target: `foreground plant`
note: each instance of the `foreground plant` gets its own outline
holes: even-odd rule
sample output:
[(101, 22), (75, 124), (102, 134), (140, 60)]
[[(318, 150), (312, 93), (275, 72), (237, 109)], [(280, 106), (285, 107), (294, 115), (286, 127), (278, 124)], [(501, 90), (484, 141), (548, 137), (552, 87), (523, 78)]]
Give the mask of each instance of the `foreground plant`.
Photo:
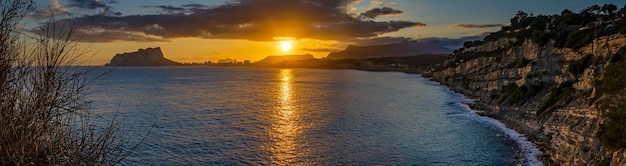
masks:
[(86, 91), (91, 80), (86, 77), (88, 70), (70, 66), (82, 63), (84, 53), (77, 48), (77, 42), (80, 36), (73, 35), (77, 22), (65, 22), (57, 24), (53, 18), (48, 21), (47, 25), (36, 33), (35, 37), (28, 37), (22, 29), (19, 23), (28, 14), (34, 10), (32, 0), (0, 0), (0, 157), (0, 165), (116, 165), (132, 152), (136, 145), (130, 145), (125, 136), (120, 123), (114, 119), (110, 121), (101, 121), (88, 111), (89, 102), (86, 98)]

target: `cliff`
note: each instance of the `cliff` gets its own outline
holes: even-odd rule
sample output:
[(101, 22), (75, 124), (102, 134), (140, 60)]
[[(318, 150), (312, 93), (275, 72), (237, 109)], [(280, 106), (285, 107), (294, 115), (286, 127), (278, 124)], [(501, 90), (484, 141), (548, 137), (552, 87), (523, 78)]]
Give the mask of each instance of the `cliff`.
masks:
[(497, 40), (483, 42), (479, 45), (455, 51), (454, 56), (445, 62), (440, 69), (426, 75), (475, 100), (473, 107), (484, 111), (483, 115), (494, 117), (519, 132), (524, 134), (536, 143), (544, 153), (540, 158), (548, 165), (598, 165), (603, 164), (624, 165), (626, 160), (626, 150), (620, 148), (616, 149), (607, 148), (600, 140), (597, 135), (599, 128), (604, 119), (603, 110), (598, 98), (604, 98), (599, 93), (595, 82), (603, 79), (602, 75), (605, 69), (613, 63), (611, 59), (615, 59), (619, 50), (626, 46), (626, 36), (619, 33), (597, 38), (581, 48), (555, 48), (555, 40), (550, 40), (545, 44), (540, 45), (528, 40), (504, 37)]
[(171, 60), (165, 58), (159, 46), (155, 48), (139, 49), (138, 51), (129, 53), (117, 54), (111, 59), (110, 63), (108, 63), (104, 66), (174, 66), (181, 65), (181, 63), (175, 62)]
[(423, 42), (411, 41), (406, 40), (401, 42), (397, 43), (378, 45), (366, 46), (356, 46), (352, 45), (348, 46), (345, 50), (337, 52), (333, 52), (328, 55), (327, 59), (335, 60), (342, 59), (364, 59), (373, 58), (396, 57), (404, 57), (417, 55), (432, 54), (447, 54), (452, 51), (445, 47), (444, 48), (443, 44), (433, 41)]

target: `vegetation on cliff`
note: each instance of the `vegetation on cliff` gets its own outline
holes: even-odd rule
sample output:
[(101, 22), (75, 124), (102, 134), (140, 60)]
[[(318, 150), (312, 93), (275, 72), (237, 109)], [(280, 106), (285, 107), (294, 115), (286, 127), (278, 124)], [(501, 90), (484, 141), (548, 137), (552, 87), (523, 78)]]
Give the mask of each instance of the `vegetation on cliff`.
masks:
[(594, 38), (605, 36), (618, 33), (626, 34), (626, 7), (619, 9), (616, 5), (610, 4), (603, 5), (594, 5), (584, 9), (577, 13), (566, 9), (559, 14), (555, 15), (537, 15), (529, 14), (523, 11), (519, 11), (510, 21), (510, 26), (504, 26), (500, 31), (492, 33), (484, 38), (482, 41), (469, 41), (465, 43), (463, 48), (454, 51), (456, 53), (461, 53), (485, 42), (496, 41), (502, 38), (514, 38), (518, 41), (512, 44), (518, 47), (524, 40), (530, 40), (539, 45), (544, 45), (553, 40), (555, 48), (569, 48), (578, 49), (591, 43)]
[(463, 47), (455, 50), (452, 56), (431, 74), (434, 79), (448, 85), (453, 89), (475, 99), (479, 108), (485, 110), (484, 114), (500, 120), (515, 129), (531, 137), (545, 151), (544, 160), (549, 165), (595, 165), (603, 162), (618, 165), (626, 164), (625, 156), (626, 146), (626, 88), (626, 13), (626, 5), (620, 9), (610, 3), (605, 5), (594, 5), (577, 12), (566, 10), (556, 15), (540, 15), (536, 16), (520, 11), (511, 20), (511, 24), (479, 41), (466, 41)]
[(605, 120), (600, 126), (600, 130), (597, 132), (600, 139), (607, 147), (614, 148), (626, 148), (626, 96), (624, 95), (626, 91), (626, 59), (622, 58), (622, 57), (626, 56), (626, 47), (624, 47), (615, 55), (612, 61), (615, 61), (607, 67), (603, 73), (603, 79), (597, 83), (599, 95), (605, 95), (600, 106), (605, 112), (604, 113)]

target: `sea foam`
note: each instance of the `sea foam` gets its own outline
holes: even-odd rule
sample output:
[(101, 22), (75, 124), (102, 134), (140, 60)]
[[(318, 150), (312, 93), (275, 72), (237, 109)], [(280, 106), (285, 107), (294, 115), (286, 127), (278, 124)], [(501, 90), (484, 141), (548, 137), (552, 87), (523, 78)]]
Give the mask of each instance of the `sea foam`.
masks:
[(462, 108), (466, 111), (468, 116), (472, 119), (490, 124), (496, 127), (501, 130), (504, 135), (508, 138), (513, 140), (519, 147), (519, 152), (523, 158), (518, 160), (517, 165), (543, 166), (543, 162), (536, 157), (542, 154), (542, 153), (537, 147), (534, 143), (529, 140), (522, 134), (508, 127), (503, 123), (493, 118), (478, 115), (479, 110), (474, 110), (466, 103), (473, 103), (474, 101), (460, 94), (456, 93), (458, 100), (457, 105)]

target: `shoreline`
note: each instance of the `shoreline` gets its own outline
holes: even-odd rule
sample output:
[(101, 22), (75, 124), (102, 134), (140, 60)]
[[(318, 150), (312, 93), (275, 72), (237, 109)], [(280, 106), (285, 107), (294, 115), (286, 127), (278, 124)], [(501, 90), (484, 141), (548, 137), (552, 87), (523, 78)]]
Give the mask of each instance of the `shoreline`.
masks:
[(471, 103), (463, 103), (478, 116), (486, 118), (492, 119), (502, 124), (505, 129), (509, 129), (520, 135), (524, 137), (525, 141), (530, 143), (537, 149), (539, 153), (534, 156), (543, 165), (551, 165), (549, 161), (546, 157), (545, 151), (546, 147), (540, 143), (537, 137), (532, 135), (528, 133), (524, 133), (524, 130), (517, 128), (515, 124), (512, 124), (508, 121), (499, 116), (492, 107), (492, 106), (485, 102), (475, 100), (471, 97), (471, 93), (464, 89), (460, 87), (455, 87), (449, 84), (445, 84), (437, 80), (431, 75), (423, 75), (421, 76), (427, 78), (430, 80), (438, 83), (442, 86), (447, 88), (453, 93), (459, 94), (468, 99), (472, 101)]
[(487, 112), (488, 110), (481, 109), (480, 105), (475, 100), (470, 98), (465, 94), (456, 91), (449, 86), (444, 84), (429, 77), (419, 74), (420, 76), (438, 84), (438, 85), (446, 88), (449, 92), (459, 96), (463, 99), (457, 104), (458, 104), (474, 118), (474, 120), (480, 121), (496, 127), (504, 134), (507, 141), (511, 141), (514, 145), (511, 147), (518, 153), (513, 157), (517, 163), (515, 165), (524, 165), (541, 166), (545, 165), (541, 157), (544, 153), (541, 147), (533, 141), (532, 137), (529, 137), (519, 132), (494, 116), (490, 116)]
[[(464, 93), (460, 90), (454, 89), (451, 85), (445, 84), (435, 79), (431, 75), (420, 72), (393, 70), (379, 70), (371, 71), (373, 70), (353, 69), (356, 70), (370, 72), (399, 72), (413, 75), (417, 75), (436, 83), (440, 86), (444, 87), (450, 92), (461, 96), (462, 98), (472, 102), (460, 102), (466, 109), (468, 111), (473, 115), (475, 115), (477, 119), (495, 126), (501, 130), (506, 135), (507, 139), (511, 139), (515, 144), (513, 148), (521, 154), (515, 155), (516, 161), (522, 162), (516, 164), (529, 165), (537, 165), (541, 166), (545, 165), (546, 160), (543, 159), (544, 152), (543, 151), (544, 147), (540, 146), (532, 135), (528, 136), (525, 134), (521, 133), (513, 127), (515, 125), (508, 124), (503, 120), (499, 119), (499, 117), (492, 113), (494, 111), (489, 108), (487, 103), (476, 101), (469, 96), (469, 94)], [(523, 157), (524, 160), (518, 160), (517, 157)]]

